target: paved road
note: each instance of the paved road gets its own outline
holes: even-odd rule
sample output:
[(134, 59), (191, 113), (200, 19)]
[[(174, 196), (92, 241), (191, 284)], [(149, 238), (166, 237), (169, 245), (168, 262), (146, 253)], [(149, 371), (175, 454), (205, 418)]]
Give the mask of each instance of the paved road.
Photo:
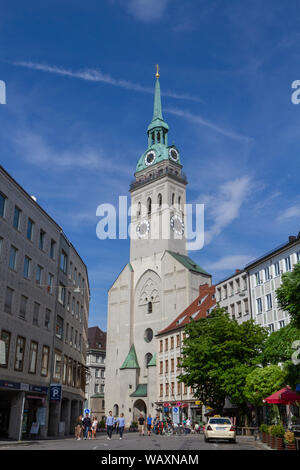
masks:
[(78, 441), (73, 438), (67, 438), (56, 440), (33, 441), (29, 443), (20, 443), (16, 444), (12, 443), (7, 444), (1, 443), (0, 450), (80, 450), (116, 450), (120, 452), (130, 450), (153, 450), (157, 451), (168, 450), (193, 450), (197, 451), (204, 450), (266, 450), (269, 448), (259, 441), (255, 441), (253, 437), (237, 437), (237, 443), (233, 444), (225, 441), (220, 441), (205, 443), (202, 435), (164, 436), (159, 436), (152, 434), (150, 437), (146, 436), (139, 436), (138, 433), (125, 433), (121, 441), (118, 435), (114, 434), (111, 440), (107, 440), (107, 436), (103, 433), (97, 435), (96, 440), (84, 440)]

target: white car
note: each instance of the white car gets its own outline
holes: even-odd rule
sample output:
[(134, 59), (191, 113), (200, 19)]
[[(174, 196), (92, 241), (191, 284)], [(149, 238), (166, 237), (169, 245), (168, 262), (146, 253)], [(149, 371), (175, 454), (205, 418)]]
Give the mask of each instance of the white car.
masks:
[(210, 418), (205, 427), (204, 436), (205, 443), (212, 439), (228, 439), (232, 442), (236, 443), (236, 433), (235, 428), (232, 424), (230, 418), (226, 417), (215, 416)]

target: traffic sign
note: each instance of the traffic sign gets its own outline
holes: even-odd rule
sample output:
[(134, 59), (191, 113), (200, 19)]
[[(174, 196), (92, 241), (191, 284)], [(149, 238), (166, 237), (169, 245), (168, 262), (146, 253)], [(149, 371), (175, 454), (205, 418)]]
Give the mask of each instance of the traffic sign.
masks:
[(90, 408), (89, 410), (88, 408), (84, 410), (84, 414), (86, 415), (86, 414), (90, 415)]

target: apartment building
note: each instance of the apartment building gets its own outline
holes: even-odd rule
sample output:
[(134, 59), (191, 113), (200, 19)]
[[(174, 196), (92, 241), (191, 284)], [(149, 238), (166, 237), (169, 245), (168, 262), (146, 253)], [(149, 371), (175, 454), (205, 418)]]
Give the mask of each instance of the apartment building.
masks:
[(249, 278), (251, 297), (251, 306), (253, 317), (256, 323), (268, 328), (271, 333), (287, 325), (290, 321), (289, 314), (278, 307), (276, 296), (276, 290), (281, 284), (283, 273), (292, 271), (294, 265), (300, 261), (300, 231), (298, 236), (290, 236), (288, 241), (277, 247), (245, 266)]
[(238, 323), (251, 319), (251, 314), (248, 283), (248, 275), (246, 271), (237, 269), (234, 274), (216, 284), (216, 300), (219, 305), (227, 310), (231, 318), (237, 320)]
[(179, 363), (181, 357), (184, 338), (185, 338), (185, 326), (192, 320), (196, 321), (207, 316), (216, 307), (215, 290), (215, 286), (210, 286), (206, 284), (199, 287), (199, 296), (170, 324), (156, 335), (157, 345), (158, 347), (156, 357), (157, 385), (158, 387), (157, 392), (158, 400), (156, 404), (158, 408), (162, 410), (164, 414), (168, 414), (172, 412), (172, 408), (179, 406), (180, 408), (181, 419), (189, 417), (194, 421), (200, 422), (202, 418), (202, 405), (194, 396), (192, 388), (178, 381), (178, 377), (182, 372)]
[(88, 369), (88, 374), (86, 382), (85, 395), (85, 408), (91, 409), (91, 414), (97, 416), (99, 422), (105, 415), (105, 399), (104, 395), (105, 387), (105, 372), (106, 350), (106, 332), (104, 332), (97, 326), (88, 328), (88, 339), (87, 360), (86, 364)]
[(17, 439), (28, 438), (35, 434), (42, 437), (73, 433), (75, 420), (83, 408), (85, 385), (85, 363), (90, 295), (87, 269), (75, 248), (64, 234), (62, 229), (43, 209), (34, 197), (30, 195), (0, 166), (0, 436)]

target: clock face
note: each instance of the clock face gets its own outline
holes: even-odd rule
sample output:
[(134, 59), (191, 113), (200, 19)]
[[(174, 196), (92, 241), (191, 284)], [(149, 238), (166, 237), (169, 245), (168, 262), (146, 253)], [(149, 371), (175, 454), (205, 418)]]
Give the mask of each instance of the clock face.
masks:
[(156, 156), (155, 152), (152, 150), (150, 151), (146, 154), (146, 155), (144, 160), (146, 165), (148, 166), (154, 163)]
[(176, 216), (172, 216), (170, 222), (171, 227), (176, 234), (183, 235), (184, 231), (184, 223), (179, 216), (175, 215)]
[(141, 223), (137, 225), (136, 230), (139, 237), (139, 238), (143, 238), (146, 237), (149, 231), (150, 227), (149, 221), (145, 220), (141, 222)]
[(169, 151), (169, 153), (170, 159), (174, 161), (175, 162), (177, 162), (179, 159), (179, 155), (178, 151), (174, 148), (170, 148)]

